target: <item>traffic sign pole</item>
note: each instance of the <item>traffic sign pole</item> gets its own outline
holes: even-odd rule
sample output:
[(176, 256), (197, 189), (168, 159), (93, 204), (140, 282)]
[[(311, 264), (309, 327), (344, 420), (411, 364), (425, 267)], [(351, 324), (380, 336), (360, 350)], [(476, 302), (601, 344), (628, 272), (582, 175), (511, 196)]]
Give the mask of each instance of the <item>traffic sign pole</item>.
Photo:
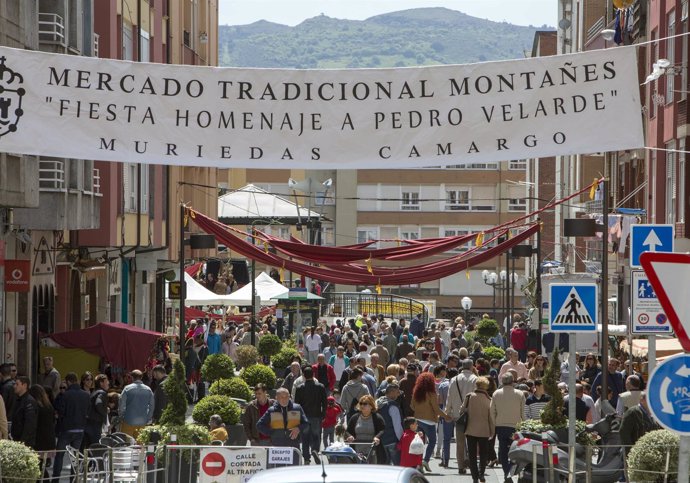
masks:
[[(648, 336), (648, 363), (647, 374), (651, 374), (651, 372), (655, 369), (656, 365), (656, 335), (652, 334)], [(632, 353), (632, 344), (630, 347), (631, 355)], [(634, 374), (631, 371), (630, 374)]]
[(568, 420), (569, 418), (568, 431), (569, 461), (569, 474), (568, 479), (569, 483), (574, 483), (576, 471), (575, 465), (576, 459), (575, 453), (576, 427), (574, 423), (576, 420), (576, 377), (577, 373), (576, 369), (577, 365), (576, 356), (577, 345), (576, 341), (577, 333), (572, 332), (569, 334), (568, 381)]
[(678, 477), (678, 483), (690, 483), (690, 436), (681, 436), (680, 439), (679, 453), (678, 470), (679, 468)]

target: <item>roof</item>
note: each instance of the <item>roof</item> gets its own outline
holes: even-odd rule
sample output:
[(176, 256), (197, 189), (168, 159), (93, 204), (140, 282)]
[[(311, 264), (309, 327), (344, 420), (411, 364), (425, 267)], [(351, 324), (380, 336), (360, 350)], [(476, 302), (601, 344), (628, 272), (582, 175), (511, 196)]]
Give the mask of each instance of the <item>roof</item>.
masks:
[[(288, 293), (288, 288), (276, 281), (263, 271), (255, 279), (255, 289), (261, 305), (275, 305), (277, 301), (271, 300), (280, 295)], [(251, 300), (252, 290), (252, 284), (250, 283), (229, 295), (232, 305), (246, 306), (252, 304)]]
[[(209, 290), (198, 282), (190, 275), (185, 271), (186, 294), (185, 301), (186, 306), (222, 305), (237, 305), (230, 299), (230, 295), (219, 295)], [(179, 280), (179, 270), (176, 270), (176, 280)], [(168, 295), (166, 286), (166, 297)]]
[(259, 219), (280, 221), (286, 224), (295, 224), (299, 221), (311, 218), (322, 218), (320, 214), (316, 211), (301, 207), (295, 203), (279, 196), (270, 193), (254, 185), (250, 184), (239, 189), (223, 195), (218, 198), (218, 220), (223, 223), (231, 225), (251, 224), (255, 220)]

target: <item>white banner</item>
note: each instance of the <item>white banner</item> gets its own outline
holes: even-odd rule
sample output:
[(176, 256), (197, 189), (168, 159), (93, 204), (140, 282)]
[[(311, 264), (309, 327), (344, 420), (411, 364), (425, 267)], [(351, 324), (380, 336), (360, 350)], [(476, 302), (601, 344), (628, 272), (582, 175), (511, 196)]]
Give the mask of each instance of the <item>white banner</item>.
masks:
[(638, 148), (644, 145), (635, 47), (621, 47), (569, 55), (465, 65), (391, 69), (298, 70), (214, 68), (129, 62), (1, 48), (0, 53), (0, 151), (47, 156), (164, 164), (229, 167), (334, 169), (438, 166)]

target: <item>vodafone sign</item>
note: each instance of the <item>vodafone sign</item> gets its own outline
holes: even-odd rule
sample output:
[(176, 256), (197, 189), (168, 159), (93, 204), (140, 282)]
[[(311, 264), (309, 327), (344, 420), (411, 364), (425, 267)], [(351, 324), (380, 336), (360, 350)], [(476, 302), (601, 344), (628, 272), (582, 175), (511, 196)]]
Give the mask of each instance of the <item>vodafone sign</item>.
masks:
[(5, 269), (4, 286), (5, 292), (30, 292), (30, 260), (5, 260)]

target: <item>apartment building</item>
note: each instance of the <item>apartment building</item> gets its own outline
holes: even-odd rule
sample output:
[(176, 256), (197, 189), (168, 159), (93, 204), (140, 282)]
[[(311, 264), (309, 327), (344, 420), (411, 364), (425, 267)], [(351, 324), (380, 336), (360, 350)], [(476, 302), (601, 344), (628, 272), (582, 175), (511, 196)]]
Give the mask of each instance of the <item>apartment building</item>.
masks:
[[(82, 292), (82, 284), (73, 280), (73, 269), (79, 274), (79, 250), (73, 249), (74, 234), (79, 230), (99, 227), (101, 202), (101, 175), (93, 160), (48, 158), (0, 153), (0, 276), (0, 340), (0, 353), (4, 360), (15, 360), (21, 372), (34, 373), (38, 366), (37, 355), (39, 335), (58, 330), (59, 313), (67, 306), (81, 303), (82, 299), (73, 295)], [(94, 56), (98, 48), (98, 38), (93, 34), (94, 4), (93, 0), (33, 1), (8, 0), (0, 4), (0, 45), (71, 55)], [(6, 65), (9, 69), (21, 67)]]

